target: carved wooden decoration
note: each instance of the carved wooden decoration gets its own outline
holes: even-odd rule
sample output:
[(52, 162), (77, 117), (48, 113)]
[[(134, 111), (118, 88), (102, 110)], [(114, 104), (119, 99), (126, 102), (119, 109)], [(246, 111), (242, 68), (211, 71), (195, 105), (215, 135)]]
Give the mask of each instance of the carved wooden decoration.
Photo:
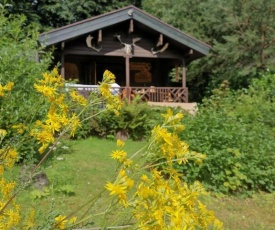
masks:
[(75, 63), (67, 62), (65, 64), (65, 79), (68, 80), (78, 80), (79, 78), (79, 74), (78, 67)]
[(150, 63), (137, 62), (133, 62), (131, 63), (130, 64), (130, 70), (133, 71), (139, 71), (134, 74), (134, 76), (135, 82), (140, 83), (148, 83), (152, 82), (152, 74), (150, 72), (151, 67)]

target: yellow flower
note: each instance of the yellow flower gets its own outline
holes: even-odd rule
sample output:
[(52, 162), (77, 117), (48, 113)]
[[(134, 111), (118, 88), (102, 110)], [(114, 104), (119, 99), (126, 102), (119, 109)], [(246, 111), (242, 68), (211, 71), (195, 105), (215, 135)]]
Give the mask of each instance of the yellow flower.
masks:
[(3, 179), (0, 180), (0, 186), (1, 184), (0, 189), (2, 194), (5, 199), (9, 199), (12, 194), (12, 190), (13, 190), (16, 184), (14, 183), (16, 182), (7, 182)]
[(151, 189), (147, 186), (141, 186), (136, 193), (137, 196), (142, 197), (140, 198), (145, 200), (147, 199), (152, 195), (153, 191), (151, 191)]
[(2, 88), (7, 91), (11, 91), (12, 87), (14, 86), (14, 82), (9, 82)]
[(12, 128), (17, 130), (17, 133), (21, 134), (25, 131), (23, 130), (26, 130), (26, 126), (22, 123), (18, 123), (20, 124), (14, 125), (13, 124)]
[(54, 141), (54, 137), (52, 132), (50, 131), (52, 130), (42, 130), (42, 131), (37, 133), (36, 136), (36, 140), (37, 138), (38, 142), (43, 144), (44, 143), (53, 143)]
[(147, 175), (144, 174), (141, 176), (141, 180), (144, 182), (149, 182), (150, 181)]
[(29, 229), (34, 227), (35, 225), (35, 211), (36, 210), (32, 209), (31, 210), (25, 221), (26, 230), (27, 229)]
[(125, 144), (126, 143), (121, 140), (119, 138), (117, 141), (117, 147), (123, 147)]
[(60, 215), (55, 218), (56, 223), (55, 226), (60, 230), (64, 230), (66, 229), (65, 225), (68, 220), (67, 220), (66, 216)]
[(86, 106), (87, 105), (87, 101), (86, 98), (79, 94), (77, 91), (73, 90), (71, 92), (70, 90), (70, 95), (73, 100), (74, 101), (75, 101), (82, 105), (82, 106)]
[(0, 177), (4, 172), (4, 168), (1, 164), (0, 167)]
[(74, 224), (76, 222), (77, 218), (78, 217), (74, 217), (70, 218), (69, 222), (70, 224)]
[(71, 136), (74, 136), (75, 133), (77, 128), (81, 126), (80, 120), (79, 119), (77, 115), (76, 114), (72, 114), (72, 116), (70, 120), (71, 128)]
[(7, 133), (8, 132), (4, 129), (0, 129), (0, 137), (1, 139), (5, 137)]
[(9, 149), (8, 148), (7, 153), (5, 157), (4, 166), (9, 167), (7, 168), (12, 168), (17, 159), (17, 151), (14, 149)]
[(44, 151), (48, 148), (49, 144), (42, 144), (42, 145), (38, 150), (38, 151), (40, 154), (44, 153)]
[(114, 83), (115, 81), (115, 75), (108, 70), (105, 70), (103, 74), (103, 81), (107, 83)]
[(105, 187), (106, 189), (110, 191), (110, 195), (114, 195), (118, 196), (119, 201), (123, 203), (124, 204), (126, 204), (126, 188), (128, 187), (124, 186), (120, 185), (121, 184), (116, 184), (108, 182)]
[(7, 228), (5, 229), (10, 229), (16, 225), (19, 224), (21, 218), (19, 212), (19, 206), (16, 206), (16, 207), (15, 211), (14, 209), (10, 209), (4, 212), (4, 214), (8, 217)]
[(111, 153), (111, 158), (114, 159), (115, 159), (121, 162), (126, 158), (127, 154), (124, 150), (116, 150)]
[(46, 120), (46, 124), (47, 124), (49, 128), (52, 132), (53, 134), (56, 130), (57, 132), (60, 131), (61, 127), (61, 124), (59, 122), (60, 118), (58, 114), (54, 113), (48, 113), (47, 117), (49, 118)]
[(126, 159), (124, 160), (123, 161), (124, 168), (125, 166), (127, 168), (132, 166), (133, 164), (133, 160), (129, 159)]

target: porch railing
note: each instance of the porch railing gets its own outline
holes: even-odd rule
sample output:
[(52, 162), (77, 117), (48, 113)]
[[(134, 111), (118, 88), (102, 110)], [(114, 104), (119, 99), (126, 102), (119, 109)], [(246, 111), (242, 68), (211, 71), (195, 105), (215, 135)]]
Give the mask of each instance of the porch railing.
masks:
[[(141, 100), (145, 101), (156, 102), (166, 102), (187, 103), (188, 101), (188, 88), (186, 87), (156, 87), (152, 86), (150, 87), (111, 87), (111, 93), (114, 94), (118, 95), (123, 99), (127, 99), (131, 100), (135, 97), (139, 96)], [(87, 95), (88, 97), (91, 92), (98, 92), (98, 85), (84, 85), (74, 84), (70, 84), (66, 87), (71, 87), (77, 89), (82, 95), (86, 97)]]
[(140, 98), (145, 101), (156, 102), (171, 102), (184, 103), (188, 102), (188, 88), (172, 87), (156, 87), (153, 86), (149, 87), (131, 87), (130, 90), (130, 96), (131, 98), (137, 96), (138, 94)]

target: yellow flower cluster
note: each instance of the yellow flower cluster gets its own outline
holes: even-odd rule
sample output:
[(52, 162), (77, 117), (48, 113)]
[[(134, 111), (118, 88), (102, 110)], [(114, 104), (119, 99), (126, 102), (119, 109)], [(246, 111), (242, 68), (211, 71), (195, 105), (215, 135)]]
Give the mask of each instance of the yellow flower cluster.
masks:
[[(178, 137), (178, 133), (184, 129), (184, 126), (180, 122), (183, 117), (184, 116), (180, 113), (174, 115), (169, 108), (167, 114), (163, 115), (165, 119), (163, 126), (156, 126), (152, 131), (152, 139), (153, 141), (150, 147), (150, 155), (153, 159), (157, 161), (165, 158), (165, 162), (171, 166), (175, 161), (180, 164), (189, 162), (187, 160), (194, 160), (197, 162), (201, 162), (206, 156), (202, 154), (191, 151), (189, 151), (189, 147), (187, 143), (183, 141)], [(170, 131), (172, 127), (172, 132)]]
[[(12, 181), (10, 182), (5, 179), (3, 175), (6, 168), (12, 168), (17, 159), (17, 153), (15, 149), (8, 147), (4, 147), (0, 149), (0, 229), (10, 229), (13, 227), (18, 225), (20, 221), (20, 208), (15, 202), (11, 202), (12, 197), (14, 189), (16, 184)], [(0, 129), (0, 144), (1, 144), (4, 138), (7, 133), (5, 129)], [(10, 202), (11, 204), (7, 209), (7, 207)]]
[(100, 91), (101, 94), (106, 103), (106, 108), (111, 111), (112, 111), (117, 115), (119, 115), (119, 110), (120, 110), (122, 106), (122, 102), (118, 95), (112, 95), (110, 90), (111, 86), (110, 84), (114, 83), (115, 81), (115, 76), (110, 71), (106, 70), (105, 71), (103, 75), (103, 81), (101, 82), (99, 87)]
[[(213, 212), (208, 210), (199, 200), (199, 195), (206, 195), (205, 191), (199, 182), (196, 182), (192, 185), (182, 182), (182, 176), (175, 168), (173, 163), (186, 163), (190, 160), (201, 161), (205, 158), (205, 155), (194, 152), (189, 152), (189, 148), (188, 144), (180, 140), (177, 133), (184, 128), (181, 123), (182, 114), (174, 114), (169, 110), (164, 116), (164, 124), (153, 129), (151, 138), (149, 142), (148, 147), (144, 154), (140, 157), (138, 153), (128, 159), (125, 151), (121, 148), (124, 144), (120, 139), (116, 142), (119, 149), (112, 152), (111, 157), (119, 162), (120, 168), (117, 178), (113, 183), (108, 182), (105, 187), (115, 199), (132, 213), (134, 220), (133, 229), (150, 230), (159, 230), (200, 229), (223, 229), (222, 223), (215, 217)], [(130, 159), (131, 165), (126, 164)], [(138, 158), (136, 162), (133, 162), (134, 158)], [(161, 166), (161, 171), (158, 167)]]
[[(19, 205), (17, 205), (13, 203), (13, 204), (12, 208), (6, 208), (0, 216), (0, 229), (6, 229), (4, 230), (12, 229), (16, 229), (15, 227), (19, 225), (21, 218), (20, 213), (20, 209)], [(1, 211), (4, 206), (5, 204), (4, 205), (0, 200), (0, 209)]]
[(14, 86), (14, 83), (13, 82), (9, 82), (5, 85), (3, 87), (1, 83), (0, 86), (0, 97), (4, 97), (6, 92), (7, 92), (11, 91), (13, 86)]
[(70, 95), (73, 101), (78, 102), (80, 105), (85, 106), (87, 105), (87, 100), (84, 96), (80, 95), (77, 91), (73, 90), (71, 90)]
[(118, 197), (119, 202), (121, 202), (124, 206), (128, 206), (127, 199), (127, 195), (126, 197), (127, 191), (128, 191), (132, 188), (134, 184), (134, 180), (133, 180), (127, 175), (126, 170), (122, 169), (119, 172), (117, 177), (114, 183), (108, 182), (106, 185), (106, 189), (110, 191), (110, 195), (114, 195)]
[(73, 218), (67, 219), (69, 218), (63, 215), (60, 215), (55, 218), (55, 223), (53, 227), (59, 229), (59, 230), (63, 230), (67, 229), (67, 223), (72, 224), (74, 224), (75, 223), (77, 218), (75, 217), (71, 217)]
[[(58, 73), (56, 68), (50, 73), (43, 73), (43, 80), (38, 80), (39, 84), (34, 84), (35, 89), (40, 93), (42, 93), (47, 99), (50, 104), (50, 107), (44, 122), (38, 120), (35, 125), (31, 131), (31, 136), (34, 136), (41, 145), (39, 152), (42, 153), (47, 149), (49, 145), (54, 143), (55, 139), (55, 134), (65, 131), (67, 132), (69, 128), (71, 135), (74, 135), (77, 128), (80, 127), (81, 123), (78, 116), (74, 113), (69, 113), (69, 106), (65, 99), (65, 93), (62, 92), (64, 85), (64, 80)], [(83, 106), (87, 106), (87, 101), (84, 97), (80, 95), (75, 91), (71, 91), (70, 94), (72, 101), (75, 101)]]

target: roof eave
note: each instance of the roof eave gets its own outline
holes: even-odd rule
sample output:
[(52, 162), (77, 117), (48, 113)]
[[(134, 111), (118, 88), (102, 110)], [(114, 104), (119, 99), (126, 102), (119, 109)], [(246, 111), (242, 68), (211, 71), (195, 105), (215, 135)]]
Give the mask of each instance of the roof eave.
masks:
[[(74, 24), (70, 26), (66, 26), (44, 33), (39, 36), (39, 42), (44, 45), (47, 46), (53, 45), (82, 35), (94, 31), (98, 30), (113, 24), (115, 23), (119, 23), (130, 19), (131, 17), (128, 13), (129, 8), (125, 8), (125, 9), (102, 15), (100, 17), (92, 18), (89, 20), (84, 20), (80, 22)], [(72, 27), (74, 27), (74, 30), (72, 30)]]
[(203, 56), (207, 55), (212, 47), (191, 36), (182, 32), (179, 30), (161, 21), (155, 17), (142, 11), (134, 6), (129, 6), (124, 8), (88, 19), (66, 26), (44, 33), (39, 36), (39, 42), (46, 46), (54, 45), (59, 43), (63, 41), (69, 40), (77, 37), (112, 25), (126, 21), (132, 18), (137, 21), (154, 30), (166, 36), (171, 39), (195, 50)]

